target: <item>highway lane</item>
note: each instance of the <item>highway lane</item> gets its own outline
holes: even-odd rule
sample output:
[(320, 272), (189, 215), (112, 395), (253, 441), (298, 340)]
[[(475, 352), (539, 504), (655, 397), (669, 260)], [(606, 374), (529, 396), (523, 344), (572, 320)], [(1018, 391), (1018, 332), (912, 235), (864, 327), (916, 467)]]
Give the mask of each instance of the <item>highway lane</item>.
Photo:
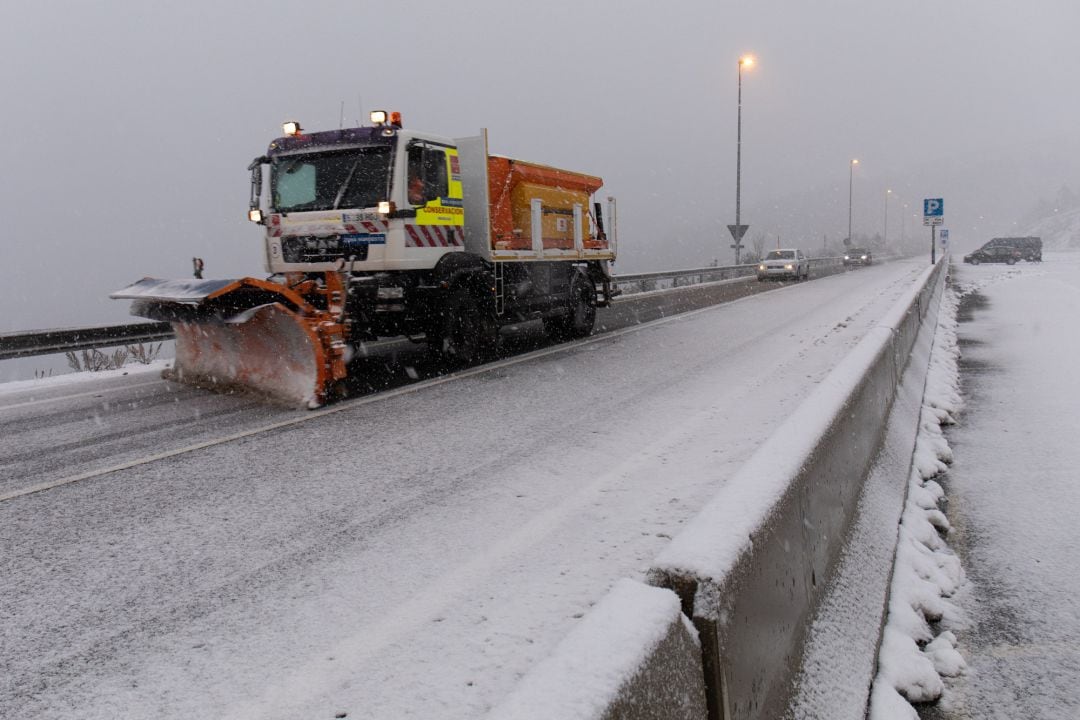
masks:
[[(145, 372), (77, 383), (44, 383), (16, 392), (0, 392), (0, 499), (109, 470), (146, 458), (174, 452), (261, 428), (302, 419), (308, 411), (276, 405), (242, 394), (222, 395), (148, 377)], [(694, 287), (619, 298), (613, 306), (598, 312), (597, 335), (761, 292), (783, 288), (791, 283), (758, 283), (750, 277)], [(370, 357), (359, 362), (361, 369), (353, 391), (361, 397), (420, 382), (446, 373), (446, 369), (433, 364), (419, 346), (404, 340), (369, 344)], [(500, 357), (506, 358), (553, 346), (536, 322), (504, 330)]]
[[(182, 390), (174, 409), (204, 403), (209, 422), (184, 425), (193, 435), (241, 429), (284, 418), (307, 417), (304, 421), (0, 504), (0, 577), (7, 579), (0, 601), (0, 717), (327, 717), (478, 716), (546, 653), (616, 578), (639, 573), (661, 547), (913, 281), (923, 264), (909, 261), (859, 271), (504, 361), (412, 390), (304, 415), (255, 404), (258, 422), (245, 418), (244, 400)], [(106, 416), (113, 437), (135, 432), (169, 402), (147, 402), (146, 409)], [(34, 461), (24, 458), (25, 483), (57, 472), (55, 466), (33, 476)], [(160, 392), (153, 382), (131, 391)], [(72, 402), (98, 407), (85, 394)]]

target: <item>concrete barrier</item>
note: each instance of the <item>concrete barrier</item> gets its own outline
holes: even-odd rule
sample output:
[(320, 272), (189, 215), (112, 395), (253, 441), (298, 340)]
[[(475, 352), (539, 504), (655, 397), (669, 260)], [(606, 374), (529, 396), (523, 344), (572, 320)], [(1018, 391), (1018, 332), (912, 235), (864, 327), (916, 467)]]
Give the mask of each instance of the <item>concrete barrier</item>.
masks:
[(568, 720), (634, 719), (741, 720), (782, 717), (788, 706), (806, 632), (852, 522), (864, 480), (882, 443), (890, 408), (916, 339), (934, 331), (922, 321), (941, 296), (946, 264), (940, 263), (923, 274), (913, 288), (828, 376), (657, 558), (647, 576), (653, 588), (623, 580), (585, 618), (549, 659), (540, 664), (488, 717), (503, 720), (559, 719)]
[(735, 475), (720, 494), (680, 533), (657, 559), (648, 577), (651, 583), (674, 590), (700, 633), (710, 718), (778, 718), (786, 710), (806, 631), (851, 523), (863, 481), (880, 446), (893, 397), (926, 312), (940, 292), (944, 278), (943, 262), (928, 270), (904, 300), (851, 352)]
[(706, 710), (700, 647), (695, 629), (681, 612), (679, 600), (673, 592), (623, 579), (589, 612), (549, 658), (536, 667), (507, 698), (489, 713), (489, 720), (703, 720)]

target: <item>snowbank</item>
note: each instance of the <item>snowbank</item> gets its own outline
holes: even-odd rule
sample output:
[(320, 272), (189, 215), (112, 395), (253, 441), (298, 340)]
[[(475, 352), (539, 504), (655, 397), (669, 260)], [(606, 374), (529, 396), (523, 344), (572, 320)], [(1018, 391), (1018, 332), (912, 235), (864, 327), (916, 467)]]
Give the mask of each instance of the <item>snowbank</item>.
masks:
[(47, 391), (54, 388), (65, 387), (83, 383), (98, 382), (102, 380), (127, 376), (154, 374), (158, 376), (172, 365), (172, 359), (158, 359), (146, 364), (130, 364), (118, 369), (89, 372), (71, 372), (40, 378), (24, 380), (18, 380), (0, 383), (0, 395), (26, 391)]
[(910, 473), (908, 494), (899, 531), (894, 570), (888, 606), (888, 618), (881, 641), (878, 672), (871, 695), (869, 720), (917, 720), (918, 715), (911, 704), (938, 701), (944, 689), (942, 676), (957, 676), (965, 670), (965, 661), (956, 650), (956, 637), (948, 631), (935, 635), (931, 624), (946, 617), (957, 618), (960, 610), (949, 600), (965, 580), (960, 564), (943, 539), (951, 525), (938, 506), (945, 493), (932, 478), (945, 470), (953, 455), (940, 427), (953, 422), (953, 415), (961, 408), (958, 368), (959, 353), (956, 336), (958, 297), (951, 289), (945, 293), (928, 374), (921, 419)]

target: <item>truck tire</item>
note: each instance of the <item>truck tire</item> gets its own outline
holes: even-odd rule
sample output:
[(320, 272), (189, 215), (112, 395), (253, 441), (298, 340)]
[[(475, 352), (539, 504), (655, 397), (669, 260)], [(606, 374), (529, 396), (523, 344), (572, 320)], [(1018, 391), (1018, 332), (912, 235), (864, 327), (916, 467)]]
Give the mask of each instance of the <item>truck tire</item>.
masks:
[(488, 310), (464, 287), (460, 287), (453, 292), (448, 300), (446, 313), (441, 317), (437, 327), (429, 334), (428, 349), (454, 365), (472, 365), (490, 358), (496, 352), (498, 337), (498, 326), (494, 314)]
[(595, 326), (597, 307), (597, 298), (594, 284), (583, 274), (578, 274), (572, 283), (565, 314), (544, 320), (545, 328), (552, 339), (561, 340), (582, 338), (591, 334)]

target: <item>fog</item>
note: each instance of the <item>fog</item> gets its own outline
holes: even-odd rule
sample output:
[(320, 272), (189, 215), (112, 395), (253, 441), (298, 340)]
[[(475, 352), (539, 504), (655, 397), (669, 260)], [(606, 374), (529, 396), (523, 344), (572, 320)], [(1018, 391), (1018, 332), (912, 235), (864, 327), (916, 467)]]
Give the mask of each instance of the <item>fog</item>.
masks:
[(21, 3), (8, 8), (0, 32), (0, 93), (5, 141), (2, 205), (0, 331), (125, 320), (127, 304), (106, 299), (109, 292), (143, 276), (189, 276), (192, 256), (205, 258), (208, 278), (262, 273), (260, 228), (247, 222), (248, 164), (279, 133), (281, 120), (298, 119), (308, 130), (333, 129), (359, 120), (375, 107), (402, 111), (406, 125), (454, 137), (487, 128), (494, 152), (600, 175), (619, 202), (619, 272), (732, 263), (726, 224), (734, 222), (737, 59), (752, 52), (758, 63), (743, 75), (742, 220), (764, 241), (815, 249), (847, 235), (849, 159), (860, 158), (853, 177), (855, 234), (883, 233), (886, 189), (891, 189), (888, 236), (930, 237), (916, 214), (924, 197), (945, 197), (946, 224), (957, 247), (976, 245), (996, 234), (1018, 232), (1025, 213), (1066, 184), (1080, 191), (1078, 100), (1080, 6), (1073, 0), (876, 3), (863, 0), (804, 2), (576, 2), (360, 3), (196, 2)]

